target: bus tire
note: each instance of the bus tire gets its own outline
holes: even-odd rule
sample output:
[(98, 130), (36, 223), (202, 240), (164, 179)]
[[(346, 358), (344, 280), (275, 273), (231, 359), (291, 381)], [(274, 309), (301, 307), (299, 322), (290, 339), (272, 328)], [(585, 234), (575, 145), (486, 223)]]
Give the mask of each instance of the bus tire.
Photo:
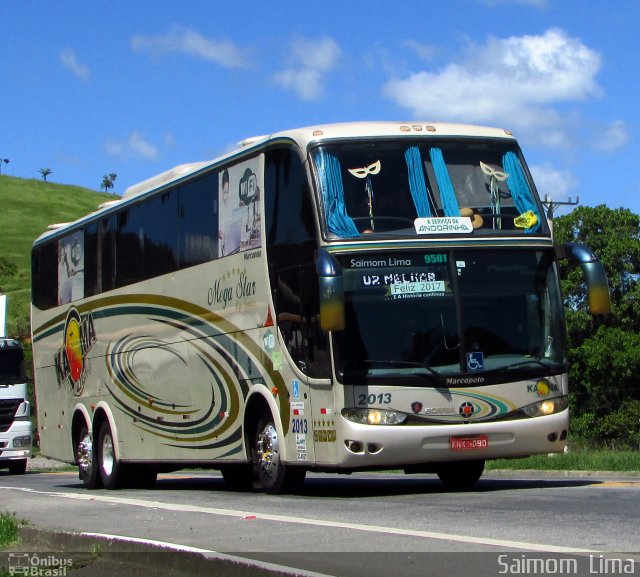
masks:
[(240, 491), (250, 491), (254, 489), (254, 481), (253, 477), (254, 471), (251, 464), (232, 464), (223, 466), (219, 469), (225, 482), (225, 483), (229, 489)]
[(101, 487), (100, 478), (98, 471), (98, 466), (95, 445), (86, 425), (83, 425), (76, 440), (75, 449), (75, 456), (79, 469), (79, 478), (87, 489), (95, 489)]
[(474, 460), (472, 461), (464, 461), (443, 463), (438, 466), (437, 470), (437, 474), (442, 483), (446, 486), (453, 489), (467, 489), (472, 487), (480, 478), (484, 470), (485, 460)]
[(8, 463), (9, 474), (16, 475), (21, 475), (26, 473), (27, 465), (27, 459), (21, 459), (17, 460), (13, 460)]
[(306, 469), (299, 467), (292, 467), (283, 462), (281, 458), (280, 440), (272, 415), (265, 415), (259, 419), (252, 445), (252, 459), (254, 474), (258, 486), (267, 493), (276, 494), (295, 491), (305, 482)]
[(124, 485), (126, 480), (126, 467), (118, 461), (115, 451), (115, 445), (111, 428), (108, 421), (104, 420), (101, 425), (99, 431), (97, 449), (97, 456), (99, 474), (103, 487), (110, 490), (118, 488)]

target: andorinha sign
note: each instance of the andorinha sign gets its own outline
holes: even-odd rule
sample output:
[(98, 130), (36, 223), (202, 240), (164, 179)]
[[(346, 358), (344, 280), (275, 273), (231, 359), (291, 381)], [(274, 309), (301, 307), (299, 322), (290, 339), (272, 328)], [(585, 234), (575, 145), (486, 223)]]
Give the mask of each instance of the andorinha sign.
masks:
[(414, 223), (415, 229), (417, 234), (445, 234), (449, 233), (458, 234), (469, 234), (473, 232), (471, 217), (460, 217), (425, 217), (415, 219)]

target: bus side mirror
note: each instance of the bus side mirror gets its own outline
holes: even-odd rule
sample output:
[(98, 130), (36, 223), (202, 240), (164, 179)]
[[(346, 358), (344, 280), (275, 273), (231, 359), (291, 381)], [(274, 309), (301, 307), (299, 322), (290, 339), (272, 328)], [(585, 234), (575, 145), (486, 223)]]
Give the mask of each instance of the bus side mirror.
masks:
[(342, 271), (337, 259), (327, 251), (321, 248), (318, 253), (316, 261), (316, 268), (319, 279), (320, 323), (321, 329), (327, 331), (340, 331), (345, 329), (345, 316), (344, 293)]
[(569, 243), (555, 248), (559, 258), (570, 258), (580, 264), (586, 281), (589, 310), (590, 314), (606, 314), (611, 312), (611, 302), (607, 278), (602, 264), (594, 254), (587, 248), (583, 245), (575, 243)]

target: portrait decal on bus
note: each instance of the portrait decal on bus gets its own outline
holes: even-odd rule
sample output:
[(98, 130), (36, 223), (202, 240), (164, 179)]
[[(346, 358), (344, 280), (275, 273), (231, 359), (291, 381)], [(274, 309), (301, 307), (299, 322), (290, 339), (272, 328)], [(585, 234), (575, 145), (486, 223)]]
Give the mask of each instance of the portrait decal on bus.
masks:
[(69, 235), (60, 239), (58, 243), (58, 305), (67, 304), (73, 301), (84, 298), (84, 239), (82, 231), (77, 231)]
[(261, 184), (259, 180), (262, 170), (262, 157), (258, 157), (221, 170), (219, 174), (219, 199), (218, 256), (221, 257), (260, 247), (261, 239), (261, 227), (260, 198)]

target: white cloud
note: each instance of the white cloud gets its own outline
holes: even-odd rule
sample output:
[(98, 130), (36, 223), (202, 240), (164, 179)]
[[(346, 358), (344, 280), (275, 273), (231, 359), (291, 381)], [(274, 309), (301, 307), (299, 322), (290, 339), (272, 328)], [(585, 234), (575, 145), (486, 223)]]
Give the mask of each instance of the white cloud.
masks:
[(548, 197), (557, 202), (567, 201), (577, 184), (575, 176), (571, 172), (558, 170), (547, 164), (543, 165), (535, 165), (529, 166), (531, 173), (536, 184), (536, 187), (541, 198), (544, 199)]
[(438, 49), (433, 46), (428, 45), (420, 43), (412, 39), (408, 39), (410, 40), (406, 40), (404, 44), (415, 52), (418, 57), (426, 61), (431, 61), (437, 55)]
[(239, 48), (229, 40), (220, 40), (206, 37), (195, 30), (177, 25), (174, 25), (168, 33), (164, 35), (152, 36), (134, 35), (131, 40), (131, 44), (134, 51), (146, 52), (156, 56), (167, 53), (180, 53), (198, 57), (210, 61), (215, 62), (226, 68), (244, 68), (249, 64)]
[(276, 73), (273, 78), (283, 88), (292, 90), (301, 98), (308, 101), (321, 99), (324, 89), (324, 81), (326, 76), (335, 66), (340, 56), (341, 51), (339, 46), (333, 38), (326, 37), (319, 40), (297, 39), (291, 44), (291, 50), (293, 61), (292, 66)]
[(111, 140), (107, 142), (106, 147), (107, 154), (124, 159), (135, 158), (143, 158), (147, 160), (154, 161), (158, 160), (160, 156), (160, 152), (158, 147), (152, 144), (142, 136), (141, 132), (134, 131), (124, 140)]
[(556, 146), (567, 143), (566, 116), (559, 114), (554, 105), (579, 101), (601, 94), (595, 77), (601, 66), (601, 56), (583, 44), (579, 39), (570, 37), (561, 29), (549, 29), (543, 35), (533, 36), (529, 35), (499, 39), (492, 37), (483, 45), (471, 47), (460, 61), (454, 62), (437, 71), (419, 71), (406, 77), (389, 81), (384, 88), (385, 95), (401, 106), (412, 111), (416, 116), (437, 120), (452, 120), (493, 124), (513, 128), (544, 144)]
[(77, 77), (84, 80), (88, 79), (90, 76), (90, 72), (89, 67), (79, 61), (74, 51), (70, 49), (65, 49), (60, 52), (60, 61), (65, 68), (73, 73)]
[(298, 70), (292, 69), (288, 69), (275, 74), (274, 78), (284, 89), (292, 89), (301, 99), (309, 101), (318, 99), (321, 97), (323, 89), (322, 80), (322, 76), (319, 71), (311, 69), (302, 69)]
[(336, 62), (340, 54), (340, 48), (335, 40), (329, 37), (325, 37), (317, 41), (304, 39), (299, 39), (293, 42), (292, 47), (293, 52), (304, 68), (316, 70), (320, 72), (326, 72), (332, 69)]
[(629, 136), (625, 122), (618, 120), (611, 123), (604, 131), (601, 135), (596, 135), (596, 148), (606, 152), (614, 152), (624, 147), (629, 141)]

